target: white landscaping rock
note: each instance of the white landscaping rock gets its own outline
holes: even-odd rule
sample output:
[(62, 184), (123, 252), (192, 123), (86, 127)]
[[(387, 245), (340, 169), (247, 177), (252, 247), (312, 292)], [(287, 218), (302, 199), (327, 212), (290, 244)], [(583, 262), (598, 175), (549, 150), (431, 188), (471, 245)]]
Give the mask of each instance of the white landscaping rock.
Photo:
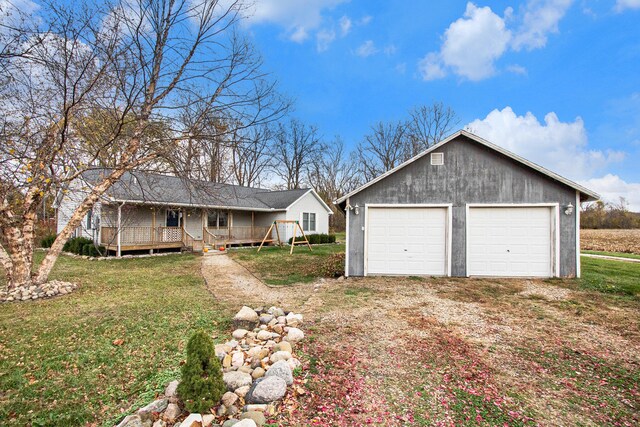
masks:
[(253, 420), (249, 419), (245, 419), (243, 420), (242, 420), (237, 423), (233, 424), (234, 427), (257, 427), (256, 423)]
[(170, 403), (167, 407), (164, 413), (164, 420), (170, 423), (172, 423), (181, 415), (182, 411), (177, 404), (173, 403)]
[(259, 323), (259, 316), (254, 310), (247, 306), (243, 306), (239, 312), (234, 316), (233, 320), (233, 324), (236, 329), (244, 329), (251, 330), (255, 328)]
[(116, 426), (119, 427), (143, 427), (142, 421), (139, 415), (130, 415), (126, 417)]
[(286, 322), (288, 326), (297, 326), (303, 323), (303, 315), (301, 314), (295, 314), (291, 312), (286, 316)]
[(282, 399), (286, 393), (287, 389), (286, 381), (276, 376), (271, 376), (258, 381), (247, 397), (247, 403), (270, 403)]
[(241, 372), (235, 371), (223, 373), (223, 380), (226, 386), (229, 391), (235, 391), (240, 388), (246, 386), (251, 386), (253, 380), (250, 374)]
[(176, 396), (177, 388), (179, 384), (179, 380), (174, 380), (169, 383), (166, 388), (164, 393), (167, 398), (175, 397)]
[(271, 339), (272, 337), (272, 333), (266, 330), (261, 330), (257, 335), (257, 337), (256, 338), (261, 341), (266, 341)]
[(282, 360), (273, 364), (266, 372), (265, 377), (268, 378), (274, 376), (278, 377), (284, 380), (288, 386), (293, 384), (293, 377), (291, 368), (287, 360)]
[(288, 329), (287, 335), (285, 339), (290, 342), (295, 343), (296, 343), (304, 339), (304, 335), (303, 331), (297, 328), (293, 327)]
[(242, 352), (237, 352), (232, 355), (232, 366), (237, 367), (241, 367), (244, 363), (244, 353)]
[(284, 351), (279, 351), (274, 353), (273, 353), (270, 358), (270, 363), (275, 363), (279, 361), (285, 361), (291, 359), (292, 357), (291, 353)]
[(234, 393), (230, 392), (226, 392), (222, 397), (222, 403), (227, 407), (234, 405), (237, 401), (239, 397)]
[(210, 414), (206, 414), (202, 416), (202, 426), (204, 427), (208, 427), (212, 426), (215, 419), (214, 415)]
[(180, 427), (202, 427), (203, 419), (202, 420), (202, 415), (197, 413), (191, 413), (180, 425)]
[(250, 332), (245, 329), (236, 329), (232, 334), (233, 338), (237, 340), (241, 340), (242, 339)]

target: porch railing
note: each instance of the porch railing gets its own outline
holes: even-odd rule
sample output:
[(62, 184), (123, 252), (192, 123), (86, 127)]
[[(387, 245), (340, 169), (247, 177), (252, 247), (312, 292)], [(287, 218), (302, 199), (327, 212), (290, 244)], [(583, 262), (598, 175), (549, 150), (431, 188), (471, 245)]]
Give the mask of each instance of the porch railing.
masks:
[[(122, 227), (120, 231), (120, 244), (123, 246), (148, 245), (168, 243), (177, 243), (181, 242), (188, 247), (192, 247), (196, 239), (187, 233), (180, 227), (153, 227), (137, 226), (135, 227)], [(254, 241), (261, 241), (267, 232), (269, 227), (257, 226), (236, 226), (229, 228), (204, 228), (202, 240), (196, 240), (211, 245), (215, 245), (227, 242)], [(117, 245), (118, 231), (118, 227), (101, 227), (101, 244), (113, 246)]]
[(207, 230), (209, 235), (214, 236), (217, 241), (225, 240), (228, 241), (248, 241), (250, 240), (255, 241), (262, 240), (270, 227), (258, 226), (233, 226), (230, 228), (221, 228), (209, 227)]
[[(123, 246), (159, 244), (164, 243), (177, 243), (183, 241), (183, 231), (181, 227), (143, 227), (122, 227), (120, 231), (120, 244)], [(101, 227), (101, 244), (106, 245), (117, 245), (117, 227)]]

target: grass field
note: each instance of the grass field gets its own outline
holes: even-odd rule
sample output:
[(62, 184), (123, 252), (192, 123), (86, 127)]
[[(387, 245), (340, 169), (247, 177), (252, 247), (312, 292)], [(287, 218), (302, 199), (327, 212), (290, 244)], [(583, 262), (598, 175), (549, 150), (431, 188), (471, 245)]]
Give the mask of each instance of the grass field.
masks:
[(228, 252), (230, 256), (245, 267), (268, 285), (278, 286), (289, 285), (296, 283), (309, 283), (324, 275), (325, 261), (330, 254), (344, 253), (345, 246), (341, 244), (326, 244), (324, 245), (314, 245), (311, 252), (306, 246), (297, 246), (291, 256), (289, 252), (290, 247), (263, 247), (259, 254), (255, 248), (232, 250)]
[[(176, 378), (189, 334), (198, 327), (210, 330), (227, 330), (229, 315), (204, 288), (199, 272), (200, 258), (188, 255), (174, 255), (164, 257), (106, 261), (89, 261), (61, 256), (51, 278), (80, 283), (80, 289), (68, 296), (27, 303), (0, 304), (0, 420), (0, 424), (10, 426), (56, 426), (111, 425), (134, 407), (146, 403), (171, 380)], [(124, 340), (122, 345), (111, 344), (118, 339)]]
[(581, 288), (596, 291), (621, 295), (632, 296), (636, 298), (640, 298), (640, 263), (635, 263), (582, 257), (582, 277), (579, 282)]
[(633, 259), (640, 259), (640, 254), (623, 253), (615, 252), (596, 251), (588, 250), (582, 250), (581, 253), (588, 254), (601, 255), (617, 257)]

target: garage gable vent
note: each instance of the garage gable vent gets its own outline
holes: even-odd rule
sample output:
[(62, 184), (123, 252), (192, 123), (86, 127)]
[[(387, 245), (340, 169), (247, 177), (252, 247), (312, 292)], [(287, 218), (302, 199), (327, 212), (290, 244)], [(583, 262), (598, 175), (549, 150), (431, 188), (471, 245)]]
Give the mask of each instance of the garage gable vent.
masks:
[(431, 153), (431, 165), (443, 165), (444, 163), (444, 153), (437, 153), (433, 152), (435, 153)]

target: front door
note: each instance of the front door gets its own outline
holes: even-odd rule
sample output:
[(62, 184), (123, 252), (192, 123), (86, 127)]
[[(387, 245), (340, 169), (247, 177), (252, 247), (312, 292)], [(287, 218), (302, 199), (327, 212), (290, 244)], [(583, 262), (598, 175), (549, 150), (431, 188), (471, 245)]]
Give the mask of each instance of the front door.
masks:
[(180, 227), (181, 225), (181, 213), (179, 210), (167, 209), (166, 214), (166, 226), (169, 227)]

